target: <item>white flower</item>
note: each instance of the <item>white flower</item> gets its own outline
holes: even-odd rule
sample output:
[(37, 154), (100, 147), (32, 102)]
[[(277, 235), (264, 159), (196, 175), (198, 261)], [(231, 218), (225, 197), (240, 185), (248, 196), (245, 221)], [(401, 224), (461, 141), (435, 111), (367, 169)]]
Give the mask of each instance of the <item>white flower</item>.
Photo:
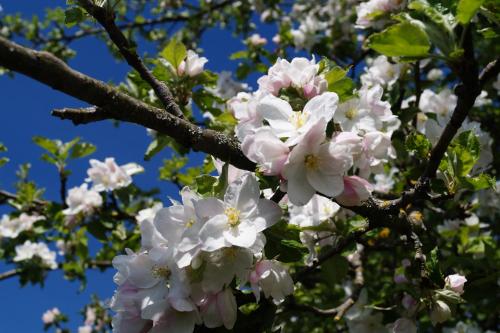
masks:
[(445, 287), (456, 292), (461, 295), (464, 291), (464, 285), (467, 280), (465, 277), (459, 274), (454, 274), (452, 275), (448, 275), (445, 279)]
[(274, 95), (278, 95), (281, 89), (284, 88), (292, 87), (297, 89), (305, 94), (307, 98), (311, 98), (322, 93), (327, 90), (328, 83), (322, 76), (318, 75), (319, 65), (315, 63), (314, 57), (311, 61), (305, 58), (295, 58), (290, 62), (284, 59), (278, 59), (276, 63), (268, 69), (268, 74), (258, 79), (259, 89), (260, 90), (266, 91)]
[(275, 302), (281, 302), (288, 295), (292, 294), (294, 290), (294, 284), (292, 279), (288, 272), (281, 263), (275, 260), (262, 260), (257, 262), (254, 269), (249, 276), (249, 280), (254, 294), (258, 302), (260, 299), (260, 290), (264, 292), (265, 297), (272, 297)]
[(200, 309), (200, 314), (203, 320), (204, 325), (208, 328), (213, 328), (223, 326), (230, 331), (233, 328), (236, 321), (237, 313), (237, 307), (236, 300), (230, 288), (227, 288), (215, 294), (207, 294), (196, 302)]
[(388, 61), (388, 57), (381, 55), (376, 58), (369, 66), (365, 68), (365, 73), (361, 75), (361, 81), (363, 86), (371, 87), (377, 85), (390, 88), (398, 80), (402, 70), (403, 66), (397, 63), (394, 64)]
[(92, 333), (93, 329), (92, 326), (88, 325), (86, 325), (78, 327), (78, 333)]
[(294, 40), (294, 44), (297, 49), (309, 49), (317, 42), (318, 38), (317, 31), (321, 31), (327, 27), (327, 22), (322, 22), (314, 15), (306, 15), (305, 19), (301, 20), (300, 25), (298, 29), (292, 29), (290, 32)]
[(296, 205), (305, 205), (317, 191), (327, 196), (334, 197), (342, 193), (344, 185), (343, 178), (343, 174), (352, 166), (353, 160), (353, 152), (359, 144), (360, 139), (354, 139), (352, 133), (346, 132), (342, 132), (335, 137), (330, 141), (325, 142), (326, 136), (325, 132), (326, 126), (325, 122), (320, 121), (315, 124), (292, 151), (284, 168), (283, 175), (288, 180), (287, 187), (287, 191), (290, 202)]
[(204, 57), (200, 57), (197, 53), (188, 49), (186, 58), (179, 65), (177, 71), (178, 75), (182, 76), (186, 75), (190, 77), (195, 77), (203, 72), (205, 63), (208, 62), (208, 59)]
[(492, 100), (488, 98), (487, 99), (488, 94), (487, 91), (483, 90), (482, 90), (479, 96), (477, 96), (474, 105), (474, 107), (481, 107), (486, 105), (490, 105), (492, 104)]
[(35, 256), (39, 257), (44, 265), (52, 269), (57, 269), (56, 256), (56, 252), (50, 251), (45, 243), (33, 243), (28, 240), (21, 245), (17, 245), (15, 249), (16, 251), (16, 255), (13, 259), (13, 261), (18, 262), (32, 259)]
[(340, 206), (331, 200), (322, 196), (315, 194), (307, 204), (303, 206), (297, 206), (290, 203), (288, 204), (289, 208), (290, 219), (289, 223), (301, 227), (317, 226), (334, 216), (339, 210)]
[(154, 226), (154, 219), (158, 211), (162, 209), (163, 207), (162, 203), (155, 203), (151, 208), (147, 208), (139, 211), (137, 217), (136, 215), (136, 220), (139, 225), (141, 232), (141, 244), (143, 249), (150, 249), (161, 244), (166, 243), (166, 241), (163, 237)]
[(357, 19), (356, 23), (356, 27), (364, 29), (373, 26), (375, 22), (379, 17), (385, 13), (391, 12), (401, 8), (405, 1), (401, 0), (370, 0), (362, 3), (356, 7)]
[(267, 44), (267, 39), (260, 36), (259, 34), (255, 33), (254, 33), (247, 39), (248, 43), (249, 43), (254, 46), (262, 46), (266, 44)]
[(350, 206), (359, 206), (362, 202), (367, 200), (370, 196), (373, 190), (373, 186), (369, 182), (362, 178), (357, 176), (344, 176), (344, 189), (342, 193), (336, 197), (337, 202), (343, 205)]
[(260, 171), (267, 175), (281, 175), (284, 165), (287, 160), (290, 150), (288, 146), (277, 137), (269, 127), (263, 127), (258, 129), (254, 135), (247, 136), (242, 143), (242, 150), (246, 157), (257, 164)]
[(17, 238), (20, 233), (31, 229), (36, 221), (44, 220), (44, 216), (33, 215), (29, 215), (25, 213), (21, 213), (21, 215), (17, 217), (11, 218), (7, 215), (3, 215), (0, 221), (0, 237), (11, 238)]
[(228, 71), (223, 71), (218, 74), (217, 84), (215, 88), (207, 88), (207, 90), (220, 97), (223, 99), (229, 99), (235, 96), (240, 92), (243, 92), (249, 90), (248, 84), (238, 82), (232, 79), (232, 74)]
[(89, 177), (85, 181), (92, 181), (93, 185), (92, 189), (98, 192), (107, 191), (112, 191), (116, 189), (128, 186), (132, 182), (131, 175), (144, 171), (142, 167), (134, 163), (129, 163), (125, 165), (118, 166), (113, 158), (106, 158), (104, 162), (93, 159), (89, 160), (91, 167), (86, 171)]
[(101, 195), (93, 189), (88, 189), (88, 184), (84, 183), (78, 187), (74, 187), (68, 191), (68, 195), (66, 199), (66, 203), (68, 207), (61, 212), (65, 215), (76, 215), (80, 213), (89, 214), (96, 208), (101, 206), (103, 202)]
[(256, 129), (262, 126), (262, 116), (258, 113), (256, 108), (259, 101), (268, 94), (264, 92), (257, 92), (253, 94), (243, 92), (239, 92), (234, 98), (230, 99), (227, 103), (229, 109), (238, 121), (238, 125), (236, 127), (235, 132), (240, 141), (243, 141), (246, 136), (250, 134), (253, 134)]
[(395, 167), (392, 167), (389, 172), (388, 174), (384, 173), (377, 174), (374, 176), (375, 182), (373, 186), (375, 191), (382, 193), (389, 193), (392, 189), (393, 188), (395, 183), (394, 179), (394, 175), (399, 172), (399, 169)]
[(378, 131), (367, 132), (363, 137), (361, 154), (356, 158), (355, 165), (359, 170), (359, 175), (363, 178), (368, 178), (371, 173), (383, 173), (383, 167), (390, 159), (394, 159), (396, 157), (394, 147), (392, 146), (390, 137), (387, 133), (383, 133)]
[(346, 312), (345, 317), (349, 331), (351, 333), (388, 333), (388, 329), (382, 324), (382, 313), (372, 314), (373, 310), (366, 306), (368, 299), (366, 289), (363, 289), (360, 294), (355, 304)]
[(256, 241), (260, 232), (278, 222), (281, 216), (281, 208), (275, 203), (266, 199), (260, 199), (260, 193), (258, 181), (253, 174), (245, 174), (243, 177), (229, 184), (224, 197), (224, 201), (214, 198), (202, 199), (195, 203), (196, 212), (197, 216), (206, 216), (208, 219), (201, 228), (199, 234), (202, 245), (202, 250), (209, 252), (217, 250), (224, 247), (237, 246), (245, 248), (251, 247)]
[(328, 123), (334, 115), (338, 102), (338, 94), (327, 92), (313, 98), (307, 103), (302, 111), (294, 111), (288, 102), (276, 97), (269, 95), (262, 99), (257, 106), (257, 110), (268, 123), (275, 134), (280, 138), (286, 138), (285, 143), (289, 146), (293, 146), (300, 142), (305, 134), (318, 122)]
[(425, 113), (432, 113), (436, 114), (437, 118), (439, 124), (445, 125), (447, 121), (451, 116), (451, 112), (452, 113), (456, 106), (457, 100), (457, 96), (453, 94), (451, 90), (446, 88), (442, 90), (439, 94), (434, 93), (432, 90), (426, 89), (422, 92), (418, 108)]
[(434, 81), (442, 79), (444, 76), (444, 74), (442, 70), (437, 68), (432, 68), (427, 74), (427, 79), (431, 81)]
[(45, 325), (53, 323), (58, 315), (60, 315), (60, 312), (58, 308), (52, 308), (43, 313), (42, 320)]
[(431, 321), (434, 326), (439, 323), (443, 323), (444, 322), (451, 318), (451, 310), (447, 303), (444, 302), (440, 300), (437, 300), (434, 304), (431, 311), (430, 316)]

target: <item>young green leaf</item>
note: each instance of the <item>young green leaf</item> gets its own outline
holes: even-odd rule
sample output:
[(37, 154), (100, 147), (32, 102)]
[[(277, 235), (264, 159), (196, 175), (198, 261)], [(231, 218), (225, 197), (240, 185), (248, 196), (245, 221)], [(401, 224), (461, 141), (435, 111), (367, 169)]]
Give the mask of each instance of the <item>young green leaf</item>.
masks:
[(161, 51), (160, 55), (170, 63), (176, 69), (177, 69), (186, 56), (187, 52), (185, 45), (181, 42), (173, 38), (166, 47)]

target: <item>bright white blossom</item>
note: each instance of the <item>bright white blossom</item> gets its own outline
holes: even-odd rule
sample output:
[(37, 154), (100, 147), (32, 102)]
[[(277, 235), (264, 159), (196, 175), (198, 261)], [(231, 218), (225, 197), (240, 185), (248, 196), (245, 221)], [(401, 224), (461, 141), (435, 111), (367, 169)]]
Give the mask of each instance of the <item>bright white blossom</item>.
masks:
[(381, 55), (374, 59), (365, 69), (365, 73), (360, 76), (363, 86), (371, 87), (378, 85), (388, 88), (392, 87), (399, 78), (402, 73), (401, 72), (404, 66), (398, 63), (391, 63), (386, 56)]
[(50, 250), (45, 243), (33, 243), (28, 240), (21, 245), (17, 245), (15, 249), (16, 251), (16, 255), (13, 259), (13, 261), (18, 262), (33, 259), (35, 256), (41, 259), (42, 263), (46, 266), (52, 269), (57, 269), (56, 257), (56, 253)]
[(208, 62), (208, 59), (204, 57), (200, 57), (197, 53), (188, 49), (186, 58), (178, 65), (177, 71), (178, 75), (183, 76), (185, 75), (190, 77), (194, 77), (202, 73), (204, 69), (204, 65)]
[(401, 9), (404, 2), (403, 0), (368, 0), (370, 1), (363, 2), (359, 5), (356, 8), (357, 17), (356, 26), (363, 29), (365, 28), (372, 27), (382, 15), (391, 12)]
[(427, 74), (427, 79), (431, 81), (434, 81), (442, 79), (444, 76), (444, 74), (442, 70), (438, 68), (432, 68)]
[(223, 201), (215, 198), (201, 199), (195, 205), (197, 216), (206, 216), (209, 218), (200, 230), (199, 234), (202, 245), (202, 249), (209, 252), (217, 250), (224, 247), (237, 246), (245, 248), (251, 247), (257, 240), (258, 233), (278, 222), (281, 215), (281, 210), (277, 204), (267, 199), (260, 199), (260, 194), (259, 185), (255, 176), (248, 174), (228, 185)]
[(98, 192), (107, 191), (112, 191), (130, 185), (132, 181), (131, 175), (144, 171), (143, 168), (135, 163), (129, 163), (125, 165), (118, 166), (113, 158), (106, 158), (104, 162), (93, 159), (89, 160), (91, 167), (87, 171), (88, 176), (87, 181), (92, 181), (93, 183), (92, 189)]
[(27, 230), (31, 230), (33, 226), (37, 221), (44, 220), (44, 216), (34, 215), (29, 215), (25, 213), (22, 213), (17, 217), (12, 218), (7, 215), (3, 215), (0, 221), (0, 238), (4, 237), (7, 238), (18, 238), (19, 234)]
[(88, 184), (84, 183), (78, 187), (74, 187), (68, 191), (68, 195), (66, 199), (66, 204), (69, 207), (62, 211), (64, 215), (76, 215), (80, 213), (87, 214), (91, 213), (96, 208), (101, 206), (103, 202), (101, 195), (96, 190), (92, 189), (88, 189)]
[(267, 39), (263, 37), (256, 33), (254, 34), (253, 34), (247, 39), (248, 43), (252, 45), (253, 46), (262, 46), (266, 44), (267, 44)]
[(433, 325), (444, 322), (451, 318), (452, 315), (451, 310), (447, 303), (441, 300), (437, 300), (433, 305), (432, 310), (431, 308), (430, 318)]
[(249, 278), (253, 292), (258, 302), (260, 298), (260, 291), (261, 289), (266, 297), (272, 297), (275, 302), (281, 302), (288, 295), (293, 293), (294, 285), (292, 280), (287, 270), (283, 267), (281, 263), (275, 260), (261, 260), (255, 266), (255, 270), (250, 273)]
[(60, 315), (60, 312), (58, 308), (52, 308), (43, 313), (42, 318), (43, 323), (47, 325), (52, 323), (55, 321), (56, 317)]

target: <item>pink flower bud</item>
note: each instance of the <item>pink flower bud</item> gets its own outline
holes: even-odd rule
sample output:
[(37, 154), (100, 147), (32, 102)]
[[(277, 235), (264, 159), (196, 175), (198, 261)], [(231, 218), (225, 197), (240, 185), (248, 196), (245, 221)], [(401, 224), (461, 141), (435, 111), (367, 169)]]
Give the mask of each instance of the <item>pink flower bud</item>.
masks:
[(344, 191), (340, 195), (336, 197), (337, 202), (343, 205), (350, 206), (356, 206), (361, 204), (361, 202), (367, 200), (370, 196), (373, 189), (372, 185), (369, 182), (362, 178), (357, 176), (344, 176)]
[(462, 293), (463, 295), (464, 290), (463, 290), (465, 282), (467, 282), (467, 280), (465, 277), (458, 274), (454, 274), (452, 275), (448, 275), (445, 279), (445, 287), (454, 291), (461, 295)]

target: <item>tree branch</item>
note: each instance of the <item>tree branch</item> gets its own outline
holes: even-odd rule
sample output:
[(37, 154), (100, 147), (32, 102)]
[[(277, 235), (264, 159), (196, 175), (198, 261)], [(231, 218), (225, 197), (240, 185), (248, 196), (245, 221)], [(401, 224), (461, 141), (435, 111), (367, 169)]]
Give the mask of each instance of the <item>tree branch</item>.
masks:
[(70, 119), (76, 124), (83, 124), (107, 119), (111, 119), (135, 123), (148, 128), (154, 129), (171, 137), (179, 143), (196, 151), (203, 151), (244, 170), (255, 170), (255, 163), (250, 161), (244, 156), (236, 139), (215, 131), (207, 129), (202, 129), (189, 122), (174, 116), (160, 109), (139, 101), (100, 81), (85, 75), (72, 69), (59, 59), (49, 53), (36, 51), (19, 45), (4, 38), (0, 37), (0, 65), (11, 70), (24, 74), (55, 89), (81, 100), (97, 106), (97, 108), (54, 110), (53, 115), (63, 119)]
[(184, 116), (178, 105), (176, 103), (169, 89), (166, 84), (156, 79), (142, 61), (135, 50), (135, 46), (131, 44), (125, 36), (117, 26), (114, 20), (115, 16), (113, 12), (108, 11), (107, 7), (102, 7), (95, 5), (91, 0), (78, 0), (78, 3), (105, 28), (110, 38), (117, 47), (129, 65), (135, 69), (140, 75), (142, 79), (149, 83), (167, 111), (178, 117), (183, 118)]

